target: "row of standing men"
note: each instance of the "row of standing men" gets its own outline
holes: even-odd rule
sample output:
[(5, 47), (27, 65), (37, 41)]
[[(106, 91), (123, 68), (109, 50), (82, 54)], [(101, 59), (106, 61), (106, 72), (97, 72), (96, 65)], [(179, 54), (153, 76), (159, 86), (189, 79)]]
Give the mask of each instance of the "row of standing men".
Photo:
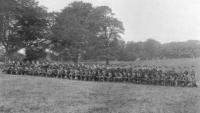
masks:
[(144, 66), (126, 67), (121, 68), (118, 66), (119, 67), (100, 65), (93, 65), (77, 64), (79, 65), (71, 64), (53, 64), (49, 63), (39, 64), (16, 64), (12, 63), (14, 64), (9, 64), (4, 66), (3, 71), (5, 73), (15, 75), (29, 75), (36, 76), (49, 77), (66, 79), (75, 80), (95, 81), (120, 82), (126, 82), (140, 84), (147, 84), (156, 85), (171, 86), (192, 87), (197, 87), (195, 75), (195, 71), (193, 70), (184, 69), (180, 71), (178, 71), (174, 68), (165, 70), (159, 69), (161, 68)]

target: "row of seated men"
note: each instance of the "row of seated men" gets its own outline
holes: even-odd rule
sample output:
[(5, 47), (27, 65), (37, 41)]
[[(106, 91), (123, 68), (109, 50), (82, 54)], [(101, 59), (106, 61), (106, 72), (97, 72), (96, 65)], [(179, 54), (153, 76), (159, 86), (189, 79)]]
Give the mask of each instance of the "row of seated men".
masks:
[(147, 84), (158, 85), (171, 86), (192, 87), (197, 87), (196, 83), (195, 72), (194, 70), (184, 69), (178, 71), (175, 69), (162, 70), (155, 67), (153, 68), (146, 67), (140, 68), (128, 67), (124, 68), (114, 67), (107, 67), (104, 65), (87, 65), (81, 64), (83, 65), (65, 64), (36, 64), (38, 65), (32, 64), (27, 65), (21, 64), (10, 64), (4, 66), (3, 71), (5, 73), (15, 75), (30, 75), (35, 76), (50, 77), (67, 79), (74, 80), (96, 81), (100, 81), (119, 82), (126, 82), (140, 84)]

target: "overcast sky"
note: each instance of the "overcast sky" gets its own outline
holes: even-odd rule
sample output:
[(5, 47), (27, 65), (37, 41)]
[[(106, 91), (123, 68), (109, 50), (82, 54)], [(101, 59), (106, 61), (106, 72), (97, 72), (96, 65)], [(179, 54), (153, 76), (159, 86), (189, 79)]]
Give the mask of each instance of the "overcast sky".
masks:
[[(196, 40), (200, 40), (200, 0), (81, 0), (86, 1), (91, 3), (96, 6), (102, 5), (106, 5), (112, 8), (113, 12), (117, 15), (115, 16), (124, 23), (125, 33), (122, 37), (127, 41), (133, 40), (134, 41), (143, 41), (149, 38), (153, 38), (163, 43), (166, 42), (177, 41)], [(76, 0), (38, 0), (40, 5), (43, 5), (47, 7), (49, 11), (59, 11), (69, 4)]]

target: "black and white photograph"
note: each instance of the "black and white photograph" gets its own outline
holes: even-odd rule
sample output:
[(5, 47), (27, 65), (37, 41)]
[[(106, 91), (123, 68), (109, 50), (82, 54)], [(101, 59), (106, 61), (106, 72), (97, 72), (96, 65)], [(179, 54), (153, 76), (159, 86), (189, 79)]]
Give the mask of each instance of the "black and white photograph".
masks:
[(0, 113), (200, 113), (200, 0), (0, 0)]

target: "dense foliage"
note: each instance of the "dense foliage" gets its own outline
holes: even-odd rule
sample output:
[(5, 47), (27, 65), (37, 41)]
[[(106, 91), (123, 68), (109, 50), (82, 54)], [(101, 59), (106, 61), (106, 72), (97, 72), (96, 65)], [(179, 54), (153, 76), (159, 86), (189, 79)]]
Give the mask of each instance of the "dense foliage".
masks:
[[(19, 49), (24, 48), (32, 48), (32, 50), (37, 47), (43, 45), (45, 45), (41, 43), (48, 38), (47, 37), (49, 33), (48, 25), (49, 21), (48, 17), (49, 15), (45, 8), (38, 5), (38, 3), (34, 0), (0, 0), (0, 41), (3, 48), (5, 49), (5, 53), (6, 57), (11, 58)], [(25, 55), (30, 56), (31, 56), (35, 54), (28, 54), (33, 52), (29, 52)]]
[(195, 40), (191, 40), (183, 42), (174, 42), (166, 43), (162, 44), (152, 39), (149, 39), (144, 42), (127, 42), (124, 47), (123, 50), (124, 52), (121, 54), (125, 54), (120, 58), (123, 60), (127, 60), (146, 59), (157, 59), (174, 58), (193, 58), (200, 57), (200, 41)]
[[(74, 2), (70, 4), (57, 16), (55, 23), (52, 30), (54, 35), (53, 37), (54, 43), (53, 50), (59, 53), (60, 53), (60, 55), (66, 54), (64, 55), (69, 58), (71, 57), (75, 62), (79, 62), (78, 61), (83, 54), (90, 54), (90, 50), (94, 54), (98, 56), (98, 58), (100, 57), (108, 61), (110, 59), (114, 56), (117, 55), (112, 51), (116, 50), (115, 45), (116, 42), (121, 39), (120, 35), (124, 30), (122, 22), (121, 22), (115, 18), (110, 8), (106, 6), (94, 7), (90, 3), (78, 2)], [(88, 55), (84, 55), (87, 56), (88, 58)]]

